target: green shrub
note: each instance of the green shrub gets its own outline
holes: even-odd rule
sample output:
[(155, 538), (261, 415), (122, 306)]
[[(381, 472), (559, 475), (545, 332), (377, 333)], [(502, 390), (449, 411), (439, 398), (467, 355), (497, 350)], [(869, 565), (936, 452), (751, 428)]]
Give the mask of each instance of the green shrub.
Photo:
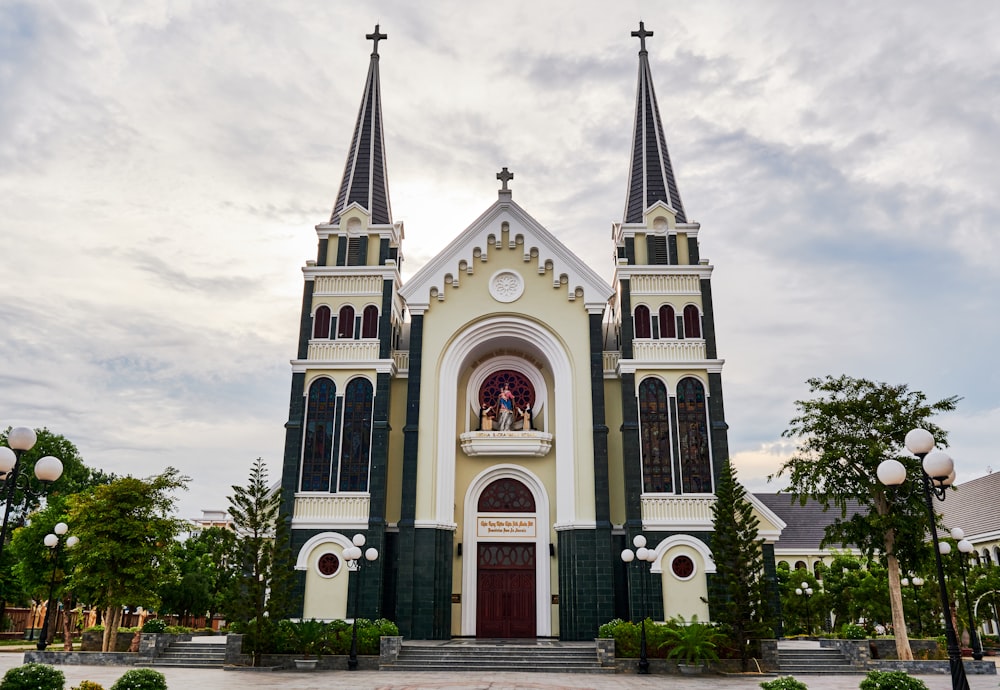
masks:
[(167, 625), (164, 631), (169, 634), (188, 634), (192, 632), (191, 628), (183, 626), (177, 626)]
[(860, 683), (860, 690), (928, 690), (928, 686), (921, 680), (902, 671), (870, 671)]
[(761, 682), (759, 685), (764, 690), (807, 690), (807, 685), (791, 676), (782, 676), (773, 680)]
[(83, 680), (78, 686), (74, 686), (71, 690), (104, 690), (103, 686), (97, 683), (87, 680)]
[(167, 690), (167, 684), (164, 674), (149, 668), (129, 670), (124, 674), (111, 686), (111, 690)]
[(103, 625), (96, 625), (85, 628), (82, 632), (103, 632), (105, 629)]
[(62, 690), (65, 686), (65, 677), (63, 672), (45, 664), (29, 663), (22, 666), (12, 668), (7, 671), (0, 683), (0, 690)]
[(161, 619), (147, 619), (142, 626), (142, 633), (163, 633), (166, 631), (167, 625), (165, 621)]
[(666, 632), (667, 639), (659, 646), (667, 648), (667, 658), (677, 658), (681, 664), (698, 665), (719, 659), (716, 647), (724, 636), (714, 625), (699, 622), (696, 615), (688, 622), (682, 618), (678, 618), (677, 625), (669, 628)]
[(845, 639), (858, 640), (867, 639), (868, 634), (864, 627), (854, 624), (845, 624), (842, 629), (842, 634)]
[[(615, 656), (621, 658), (638, 658), (640, 654), (642, 623), (634, 623), (615, 618), (599, 627), (599, 637), (606, 638), (611, 638), (615, 640)], [(672, 621), (665, 624), (657, 623), (647, 617), (645, 622), (648, 658), (665, 658), (667, 653), (666, 643), (668, 639), (669, 631), (678, 625)]]

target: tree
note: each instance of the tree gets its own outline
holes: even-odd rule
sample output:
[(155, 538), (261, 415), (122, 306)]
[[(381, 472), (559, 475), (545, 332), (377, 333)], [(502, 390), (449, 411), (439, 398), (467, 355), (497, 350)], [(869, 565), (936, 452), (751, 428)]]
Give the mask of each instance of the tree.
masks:
[(233, 486), (233, 495), (229, 497), (231, 515), (236, 533), (240, 573), (233, 582), (227, 608), (227, 618), (240, 626), (246, 626), (251, 635), (254, 666), (259, 666), (265, 638), (273, 624), (287, 615), (288, 601), (287, 595), (291, 569), (288, 547), (289, 541), (284, 520), (279, 520), (280, 494), (269, 485), (267, 468), (262, 459), (257, 457), (251, 468), (247, 486)]
[(223, 602), (222, 598), (236, 574), (237, 559), (236, 548), (236, 535), (232, 530), (212, 527), (182, 542), (176, 542), (172, 545), (170, 574), (160, 591), (161, 603), (160, 612), (177, 614), (183, 620), (190, 615), (208, 612), (209, 617), (220, 610)]
[(189, 479), (170, 466), (163, 473), (146, 479), (127, 476), (69, 498), (70, 517), (75, 533), (86, 546), (75, 553), (77, 564), (71, 583), (75, 591), (91, 603), (106, 608), (103, 651), (113, 650), (124, 605), (156, 608), (159, 601), (158, 591), (163, 578), (166, 547), (180, 530), (180, 522), (172, 516), (175, 500), (173, 492), (185, 488)]
[[(914, 428), (924, 428), (931, 432), (939, 444), (946, 445), (947, 433), (929, 420), (934, 414), (955, 410), (959, 399), (953, 396), (930, 404), (923, 393), (910, 390), (907, 385), (891, 385), (843, 376), (837, 377), (812, 378), (807, 381), (814, 399), (795, 401), (798, 413), (782, 436), (796, 440), (796, 451), (771, 478), (787, 474), (790, 481), (789, 491), (803, 503), (812, 497), (827, 509), (836, 508), (840, 514), (826, 530), (823, 544), (853, 544), (870, 558), (879, 550), (884, 554), (889, 578), (889, 597), (898, 657), (902, 660), (912, 659), (902, 606), (899, 559), (912, 563), (920, 562), (928, 529), (925, 504), (921, 490), (888, 492), (876, 477), (877, 466), (884, 460), (892, 458), (904, 463), (910, 477), (918, 477), (921, 470), (918, 459), (902, 452), (905, 433)], [(854, 500), (863, 508), (859, 513), (848, 516), (848, 504)]]
[(713, 581), (712, 618), (726, 627), (739, 647), (742, 669), (746, 672), (749, 660), (748, 640), (761, 634), (772, 618), (768, 607), (762, 548), (758, 536), (759, 519), (754, 515), (752, 504), (747, 500), (745, 488), (738, 482), (732, 463), (727, 460), (724, 465), (716, 492), (716, 500), (712, 507), (713, 525), (712, 550), (717, 572)]

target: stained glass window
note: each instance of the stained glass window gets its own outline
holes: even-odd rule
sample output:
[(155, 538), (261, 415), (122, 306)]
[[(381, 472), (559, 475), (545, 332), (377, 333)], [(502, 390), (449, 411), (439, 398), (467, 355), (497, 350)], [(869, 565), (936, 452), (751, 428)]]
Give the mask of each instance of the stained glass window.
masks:
[(329, 491), (335, 421), (336, 415), (336, 385), (332, 380), (324, 377), (313, 382), (309, 389), (305, 430), (301, 486), (301, 491)]
[(317, 308), (315, 312), (313, 338), (316, 339), (328, 339), (330, 336), (331, 311), (329, 307), (324, 305)]
[(341, 453), (339, 491), (367, 491), (368, 484), (373, 405), (372, 384), (365, 378), (356, 378), (349, 383), (345, 392), (342, 447)]
[(512, 478), (501, 478), (490, 483), (481, 493), (478, 503), (478, 512), (535, 512), (535, 502), (531, 491), (521, 482)]
[(665, 385), (658, 378), (648, 378), (641, 381), (639, 389), (640, 436), (643, 476), (643, 492), (668, 493), (673, 491), (671, 465), (669, 410), (669, 401)]
[(634, 316), (635, 334), (635, 338), (651, 338), (651, 333), (650, 313), (648, 307), (644, 305), (640, 305), (635, 308)]
[(659, 328), (660, 338), (677, 338), (676, 328), (675, 313), (674, 308), (670, 305), (662, 305), (659, 310)]
[(481, 406), (495, 407), (500, 393), (505, 385), (509, 386), (510, 390), (514, 397), (514, 406), (523, 409), (526, 403), (534, 409), (535, 405), (535, 391), (529, 379), (522, 373), (510, 370), (502, 370), (490, 374), (484, 381), (480, 388), (479, 401)]
[(678, 428), (682, 489), (683, 493), (709, 493), (713, 491), (707, 420), (707, 412), (704, 385), (696, 379), (687, 376), (679, 382), (677, 390)]

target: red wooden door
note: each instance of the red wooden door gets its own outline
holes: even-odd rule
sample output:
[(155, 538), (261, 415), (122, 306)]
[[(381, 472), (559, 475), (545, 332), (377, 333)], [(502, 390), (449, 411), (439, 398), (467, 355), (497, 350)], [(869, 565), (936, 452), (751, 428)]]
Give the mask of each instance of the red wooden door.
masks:
[(477, 638), (534, 638), (536, 634), (535, 544), (499, 543), (480, 543), (478, 548), (477, 595)]

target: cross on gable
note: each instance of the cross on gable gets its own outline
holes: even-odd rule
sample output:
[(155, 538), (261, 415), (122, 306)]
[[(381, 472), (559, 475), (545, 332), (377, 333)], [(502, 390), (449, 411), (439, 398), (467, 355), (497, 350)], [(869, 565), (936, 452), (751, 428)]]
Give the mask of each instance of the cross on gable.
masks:
[(373, 50), (372, 55), (377, 57), (378, 53), (378, 48), (377, 48), (379, 40), (383, 40), (387, 39), (387, 35), (379, 32), (379, 24), (376, 24), (374, 32), (366, 35), (366, 39), (373, 41)]
[(496, 174), (496, 178), (502, 182), (502, 186), (501, 191), (508, 191), (508, 182), (514, 178), (514, 174), (508, 171), (508, 169), (505, 165), (500, 172)]
[(636, 37), (640, 39), (640, 53), (646, 53), (645, 39), (653, 35), (653, 31), (646, 31), (644, 27), (644, 22), (640, 21), (639, 31), (631, 31), (631, 36)]

